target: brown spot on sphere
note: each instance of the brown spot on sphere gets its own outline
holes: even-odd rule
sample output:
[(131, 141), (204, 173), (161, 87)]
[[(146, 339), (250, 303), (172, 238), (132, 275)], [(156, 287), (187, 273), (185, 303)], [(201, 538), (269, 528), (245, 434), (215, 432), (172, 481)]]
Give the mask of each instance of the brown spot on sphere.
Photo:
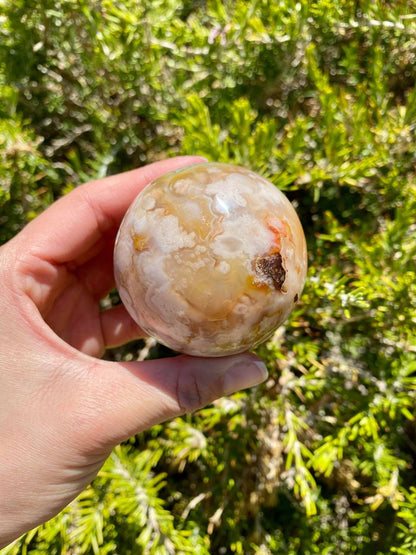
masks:
[(255, 262), (255, 268), (258, 275), (262, 278), (268, 279), (276, 290), (280, 292), (285, 292), (284, 285), (286, 277), (286, 271), (283, 265), (282, 255), (278, 252), (274, 253), (257, 258)]

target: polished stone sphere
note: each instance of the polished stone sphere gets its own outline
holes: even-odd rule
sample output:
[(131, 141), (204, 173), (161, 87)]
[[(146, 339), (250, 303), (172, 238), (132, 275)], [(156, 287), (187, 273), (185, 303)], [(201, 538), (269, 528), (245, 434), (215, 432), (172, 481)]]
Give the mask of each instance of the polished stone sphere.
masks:
[(286, 196), (267, 180), (252, 171), (232, 165), (217, 163), (203, 163), (182, 168), (159, 177), (141, 192), (128, 210), (120, 227), (115, 246), (115, 277), (120, 296), (129, 313), (145, 332), (173, 350), (192, 355), (211, 357), (230, 355), (248, 350), (263, 342), (288, 318), (303, 289), (307, 268), (307, 258), (305, 238), (298, 216)]

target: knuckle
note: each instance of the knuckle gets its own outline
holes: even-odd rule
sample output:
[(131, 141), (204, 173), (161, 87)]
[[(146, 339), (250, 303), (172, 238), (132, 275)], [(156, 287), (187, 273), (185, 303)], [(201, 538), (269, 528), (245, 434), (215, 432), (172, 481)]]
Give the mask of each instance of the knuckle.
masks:
[(183, 370), (178, 373), (178, 378), (176, 384), (176, 391), (175, 391), (178, 404), (183, 412), (189, 414), (202, 407), (204, 404), (202, 393), (197, 379), (195, 373), (189, 370), (187, 371)]

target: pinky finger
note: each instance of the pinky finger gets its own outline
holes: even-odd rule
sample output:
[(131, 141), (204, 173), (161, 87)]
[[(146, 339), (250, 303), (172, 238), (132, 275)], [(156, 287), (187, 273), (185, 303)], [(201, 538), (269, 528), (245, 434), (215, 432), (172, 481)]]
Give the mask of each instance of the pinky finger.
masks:
[(120, 305), (104, 311), (100, 313), (102, 331), (104, 343), (106, 348), (118, 347), (130, 341), (148, 336), (133, 320), (123, 305)]

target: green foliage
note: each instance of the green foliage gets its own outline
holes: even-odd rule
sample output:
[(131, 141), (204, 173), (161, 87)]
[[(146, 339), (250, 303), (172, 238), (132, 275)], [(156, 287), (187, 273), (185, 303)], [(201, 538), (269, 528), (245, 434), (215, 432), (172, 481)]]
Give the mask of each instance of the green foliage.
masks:
[(35, 216), (43, 204), (50, 202), (51, 197), (48, 189), (41, 184), (46, 175), (51, 185), (54, 181), (55, 174), (38, 149), (40, 142), (31, 129), (27, 129), (17, 114), (13, 114), (14, 102), (13, 88), (0, 86), (0, 91), (6, 107), (9, 103), (8, 108), (13, 116), (8, 117), (6, 113), (0, 115), (0, 243), (4, 242), (16, 233), (24, 223)]
[(3, 552), (11, 555), (20, 553), (49, 554), (73, 553), (98, 555), (122, 552), (126, 554), (143, 553), (154, 555), (168, 555), (174, 553), (205, 553), (203, 538), (199, 538), (191, 521), (184, 527), (175, 527), (174, 518), (164, 506), (164, 501), (158, 496), (165, 485), (164, 474), (152, 472), (162, 454), (161, 449), (137, 451), (128, 446), (115, 448), (94, 484), (94, 488), (90, 488), (83, 492), (72, 505), (67, 508), (57, 517), (35, 531), (25, 536), (23, 543), (6, 548)]
[[(268, 2), (264, 0), (236, 1), (53, 1), (3, 0), (0, 35), (0, 171), (1, 241), (5, 241), (52, 200), (80, 182), (176, 153), (202, 154), (213, 160), (237, 163), (257, 170), (287, 192), (303, 221), (309, 249), (309, 277), (301, 299), (289, 321), (258, 352), (269, 366), (270, 378), (265, 385), (214, 403), (195, 414), (158, 426), (116, 449), (91, 487), (57, 517), (21, 539), (3, 553), (195, 553), (322, 554), (410, 554), (416, 552), (416, 494), (415, 490), (416, 304), (416, 87), (416, 19), (412, 2), (329, 0)], [(136, 343), (107, 356), (133, 358), (141, 345)]]

